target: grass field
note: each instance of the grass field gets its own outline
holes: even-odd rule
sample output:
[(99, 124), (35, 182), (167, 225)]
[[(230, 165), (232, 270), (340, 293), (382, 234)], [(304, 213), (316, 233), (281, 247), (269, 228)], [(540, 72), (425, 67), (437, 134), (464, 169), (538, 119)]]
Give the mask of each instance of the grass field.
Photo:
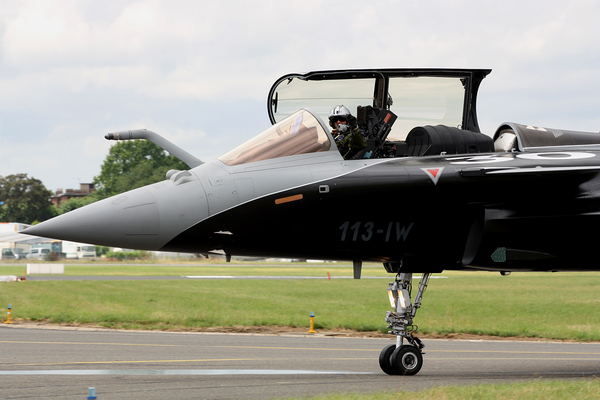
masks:
[[(91, 262), (83, 264), (75, 264), (69, 263), (65, 264), (65, 275), (76, 276), (171, 276), (194, 275), (222, 275), (245, 276), (253, 275), (266, 276), (315, 276), (326, 277), (328, 272), (333, 276), (353, 276), (352, 265), (345, 263), (274, 263), (234, 262), (229, 263), (211, 262), (202, 263), (182, 262), (170, 264), (152, 263), (108, 263), (102, 264)], [(387, 274), (380, 264), (365, 264), (363, 268), (363, 276), (391, 277), (393, 281), (393, 275)], [(23, 275), (26, 270), (26, 263), (21, 263), (8, 266), (0, 266), (0, 275)]]
[[(531, 400), (596, 399), (600, 398), (600, 380), (571, 380), (541, 381), (511, 384), (489, 384), (469, 386), (446, 386), (415, 392), (402, 391), (394, 392), (382, 392), (374, 394), (357, 394), (353, 393), (333, 394), (314, 397), (303, 397), (302, 400), (396, 400), (406, 398), (412, 400), (462, 400), (466, 399), (475, 400), (499, 399), (506, 400), (521, 400), (526, 399)], [(291, 398), (287, 400), (300, 400), (300, 398)]]
[[(10, 302), (13, 319), (69, 324), (90, 324), (113, 328), (193, 330), (219, 327), (260, 326), (308, 327), (310, 311), (316, 312), (316, 327), (320, 329), (344, 329), (386, 332), (385, 311), (389, 309), (386, 290), (394, 275), (387, 275), (379, 265), (364, 267), (364, 276), (382, 276), (390, 279), (248, 280), (220, 280), (72, 281), (0, 283), (0, 313)], [(590, 341), (600, 340), (600, 315), (597, 311), (599, 303), (600, 273), (523, 273), (502, 277), (498, 273), (476, 272), (446, 272), (431, 280), (421, 308), (415, 321), (421, 333), (442, 335), (465, 334), (530, 337)], [(328, 276), (350, 276), (353, 270), (349, 264), (267, 264), (245, 263), (193, 265), (90, 265), (67, 264), (64, 272), (69, 275), (223, 275)], [(23, 274), (24, 265), (0, 267), (0, 275)]]

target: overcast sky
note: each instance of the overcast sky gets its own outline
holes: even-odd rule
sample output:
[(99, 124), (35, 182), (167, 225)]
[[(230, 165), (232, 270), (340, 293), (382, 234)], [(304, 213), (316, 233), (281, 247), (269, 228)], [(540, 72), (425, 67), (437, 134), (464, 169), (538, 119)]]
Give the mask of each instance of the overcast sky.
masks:
[(448, 0), (430, 1), (334, 1), (302, 0), (202, 1), (182, 0), (102, 1), (0, 0), (0, 176), (23, 173), (41, 180), (48, 189), (77, 188), (96, 176), (112, 142), (105, 141), (104, 133), (127, 129), (147, 128), (160, 134), (205, 161), (217, 157), (269, 126), (265, 102), (271, 83), (286, 73), (326, 69), (428, 67), (445, 68), (490, 68), (494, 71), (484, 80), (479, 93), (478, 114), (482, 132), (492, 135), (498, 124), (507, 121), (574, 130), (600, 131), (600, 1), (516, 1)]

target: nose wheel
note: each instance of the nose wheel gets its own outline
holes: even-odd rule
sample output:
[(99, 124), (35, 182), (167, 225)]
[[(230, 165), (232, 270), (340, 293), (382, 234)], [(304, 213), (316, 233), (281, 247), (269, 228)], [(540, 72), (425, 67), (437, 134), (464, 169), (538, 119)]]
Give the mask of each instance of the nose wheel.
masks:
[(379, 364), (382, 371), (389, 375), (397, 375), (394, 368), (392, 364), (391, 358), (396, 349), (396, 344), (392, 345), (387, 345), (381, 352), (379, 358)]
[(379, 360), (379, 364), (382, 371), (389, 375), (415, 375), (421, 370), (423, 363), (423, 354), (420, 349), (412, 345), (404, 345), (398, 348), (394, 345), (389, 345), (384, 348), (380, 354)]
[[(386, 317), (389, 333), (396, 334), (396, 344), (386, 346), (381, 352), (379, 358), (379, 364), (382, 371), (389, 375), (415, 375), (420, 371), (423, 365), (424, 344), (416, 337), (412, 333), (416, 331), (417, 327), (413, 325), (413, 318), (420, 307), (423, 294), (427, 286), (431, 274), (424, 274), (419, 284), (419, 288), (415, 297), (414, 304), (411, 304), (410, 296), (412, 288), (412, 273), (402, 273), (397, 276), (395, 281), (389, 284), (388, 293), (394, 312), (387, 311)], [(404, 344), (404, 339), (408, 340), (409, 344)]]
[(390, 359), (390, 363), (394, 369), (396, 375), (414, 375), (419, 372), (423, 364), (423, 358), (421, 350), (411, 345), (404, 345), (399, 348), (395, 349)]

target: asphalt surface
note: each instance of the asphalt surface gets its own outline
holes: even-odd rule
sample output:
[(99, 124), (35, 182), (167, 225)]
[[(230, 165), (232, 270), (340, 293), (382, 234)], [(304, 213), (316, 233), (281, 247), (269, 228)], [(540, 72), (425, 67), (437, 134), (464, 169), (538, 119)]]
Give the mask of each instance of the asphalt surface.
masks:
[(267, 399), (275, 397), (303, 396), (339, 392), (371, 392), (381, 390), (414, 390), (450, 384), (466, 385), (544, 379), (592, 379), (600, 374), (600, 344), (541, 342), (439, 340), (426, 340), (424, 367), (418, 375), (409, 377), (389, 376), (380, 371), (378, 357), (382, 347), (393, 343), (392, 339), (329, 337), (318, 335), (264, 335), (144, 332), (42, 328), (1, 324), (0, 329), (0, 377), (2, 384), (0, 399), (87, 399), (89, 387), (95, 387), (97, 399)]

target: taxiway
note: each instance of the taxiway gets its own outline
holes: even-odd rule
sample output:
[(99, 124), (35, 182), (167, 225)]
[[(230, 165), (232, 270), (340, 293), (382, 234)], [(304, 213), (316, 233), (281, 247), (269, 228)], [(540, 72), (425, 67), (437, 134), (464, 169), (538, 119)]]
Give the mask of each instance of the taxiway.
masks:
[(317, 335), (269, 335), (178, 333), (77, 329), (29, 328), (24, 325), (0, 325), (0, 378), (3, 382), (0, 399), (35, 399), (44, 397), (66, 399), (86, 399), (89, 387), (95, 387), (97, 399), (266, 399), (276, 397), (302, 396), (338, 392), (366, 392), (382, 390), (417, 390), (435, 386), (455, 384), (462, 385), (509, 382), (534, 379), (589, 378), (600, 375), (600, 343), (437, 340), (425, 340), (426, 350), (424, 367), (418, 375), (407, 377), (385, 375), (379, 368), (378, 357), (382, 348), (393, 341), (388, 339), (333, 337)]

